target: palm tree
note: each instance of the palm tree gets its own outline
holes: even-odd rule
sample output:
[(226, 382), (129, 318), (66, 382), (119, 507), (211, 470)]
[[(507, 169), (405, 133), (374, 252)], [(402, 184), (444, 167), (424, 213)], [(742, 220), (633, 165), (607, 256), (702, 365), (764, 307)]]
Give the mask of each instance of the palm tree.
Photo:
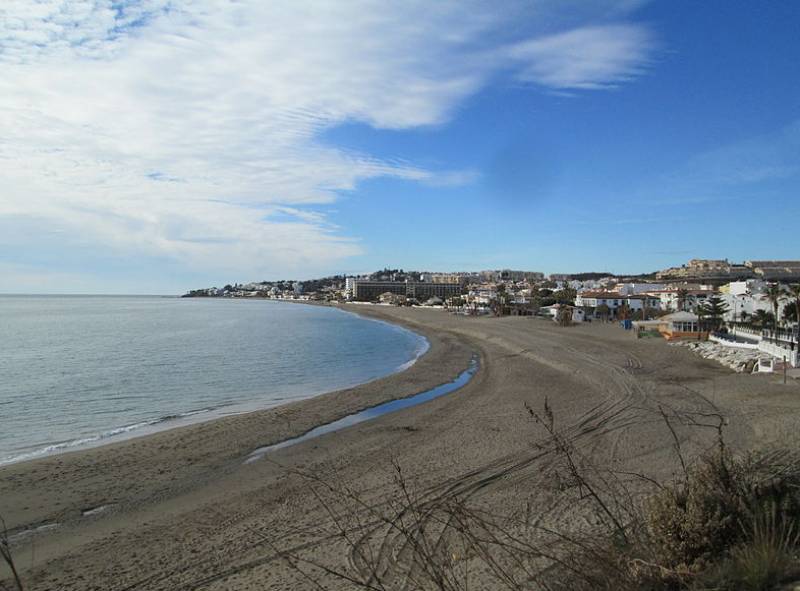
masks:
[(705, 311), (703, 306), (697, 306), (695, 312), (697, 316), (698, 320), (697, 326), (698, 330), (698, 340), (701, 340), (701, 335), (704, 330), (704, 315)]
[(684, 288), (679, 288), (677, 291), (677, 305), (678, 311), (685, 311), (686, 303), (687, 302), (688, 290)]
[(800, 323), (800, 283), (796, 284), (793, 284), (788, 287), (788, 296), (794, 299), (795, 313), (795, 321)]
[(629, 319), (630, 315), (630, 309), (628, 305), (623, 302), (616, 310), (616, 315), (618, 320), (625, 320)]
[(772, 313), (759, 308), (754, 312), (753, 317), (753, 322), (761, 328), (765, 328), (769, 324), (772, 322)]
[(773, 310), (773, 335), (777, 333), (778, 314), (778, 310), (780, 303), (786, 296), (781, 285), (777, 283), (769, 286), (765, 292), (766, 299), (771, 303)]

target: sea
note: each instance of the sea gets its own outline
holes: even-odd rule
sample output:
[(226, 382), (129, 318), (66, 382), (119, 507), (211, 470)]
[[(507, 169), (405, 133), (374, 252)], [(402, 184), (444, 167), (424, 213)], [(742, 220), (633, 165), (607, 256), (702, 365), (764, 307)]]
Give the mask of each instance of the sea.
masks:
[(160, 297), (156, 296), (29, 296), (0, 295), (0, 465), (128, 438), (194, 422), (271, 407), (370, 381), (407, 368), (428, 348), (425, 338), (398, 326), (365, 318), (337, 308), (268, 300)]

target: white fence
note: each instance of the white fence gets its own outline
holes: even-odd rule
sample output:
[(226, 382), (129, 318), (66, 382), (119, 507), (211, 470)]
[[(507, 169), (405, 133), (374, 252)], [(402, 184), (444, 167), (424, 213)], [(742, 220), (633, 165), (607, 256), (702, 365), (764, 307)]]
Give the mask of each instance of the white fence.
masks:
[(759, 350), (759, 344), (754, 342), (752, 343), (748, 343), (730, 340), (718, 337), (713, 334), (709, 335), (709, 340), (720, 344), (727, 347), (742, 349)]
[(798, 367), (800, 364), (798, 358), (798, 350), (792, 351), (789, 347), (785, 347), (763, 339), (758, 345), (758, 349), (763, 352), (767, 353), (779, 359), (779, 360), (784, 358), (789, 362), (792, 367)]
[(760, 341), (762, 337), (762, 330), (748, 327), (740, 326), (736, 326), (730, 331), (735, 335), (740, 336), (744, 338), (750, 338), (755, 341)]

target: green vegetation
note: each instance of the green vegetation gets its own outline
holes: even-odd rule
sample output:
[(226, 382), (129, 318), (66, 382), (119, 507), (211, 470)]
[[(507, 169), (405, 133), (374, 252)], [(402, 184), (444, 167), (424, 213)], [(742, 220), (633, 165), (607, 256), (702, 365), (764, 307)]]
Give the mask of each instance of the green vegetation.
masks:
[(686, 309), (688, 298), (688, 290), (684, 288), (679, 288), (677, 291), (677, 306), (679, 311), (686, 311)]
[(788, 287), (787, 297), (793, 300), (793, 305), (787, 306), (784, 310), (784, 320), (788, 322), (797, 322), (800, 317), (800, 284), (793, 284)]
[(752, 322), (757, 326), (761, 328), (765, 328), (770, 327), (774, 325), (774, 316), (771, 312), (767, 312), (762, 309), (757, 309), (753, 314), (751, 318)]
[(773, 310), (772, 321), (772, 326), (773, 330), (777, 329), (779, 318), (778, 311), (781, 302), (785, 299), (786, 295), (781, 285), (776, 283), (777, 284), (770, 285), (765, 292), (765, 296), (772, 306)]
[(552, 295), (555, 299), (557, 303), (562, 304), (574, 305), (575, 300), (577, 296), (577, 291), (572, 288), (566, 287), (562, 289), (553, 293)]
[(724, 314), (728, 312), (728, 306), (720, 296), (715, 294), (708, 298), (708, 299), (701, 307), (702, 316), (706, 319), (704, 327), (714, 330), (719, 330), (720, 326), (722, 325)]
[(567, 276), (569, 280), (580, 281), (595, 281), (603, 278), (610, 277), (614, 277), (614, 274), (609, 272), (583, 272), (581, 273), (571, 274)]

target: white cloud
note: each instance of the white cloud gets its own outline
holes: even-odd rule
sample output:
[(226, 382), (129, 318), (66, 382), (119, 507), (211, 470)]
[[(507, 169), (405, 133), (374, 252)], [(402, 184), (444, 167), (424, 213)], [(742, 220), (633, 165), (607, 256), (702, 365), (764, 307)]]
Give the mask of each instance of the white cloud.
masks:
[[(364, 249), (357, 240), (327, 222), (323, 208), (364, 179), (387, 176), (436, 185), (468, 183), (476, 176), (474, 171), (436, 171), (338, 148), (319, 141), (320, 133), (344, 122), (363, 122), (380, 129), (404, 129), (445, 123), (461, 101), (487, 84), (502, 68), (517, 67), (521, 77), (553, 88), (592, 89), (614, 85), (641, 72), (649, 47), (649, 37), (641, 26), (579, 27), (556, 35), (535, 23), (549, 3), (509, 5), (505, 17), (481, 3), (446, 2), (390, 3), (371, 1), (263, 2), (255, 0), (148, 0), (118, 3), (107, 0), (7, 0), (0, 9), (0, 215), (47, 219), (109, 251), (168, 257), (197, 268), (226, 269), (244, 276), (263, 276), (321, 269)], [(532, 23), (521, 39), (500, 38), (509, 17), (524, 14)]]
[(641, 74), (647, 65), (653, 42), (650, 33), (639, 25), (617, 25), (589, 26), (525, 41), (510, 47), (509, 55), (525, 63), (518, 76), (524, 81), (537, 83), (550, 88), (561, 90), (610, 88)]

